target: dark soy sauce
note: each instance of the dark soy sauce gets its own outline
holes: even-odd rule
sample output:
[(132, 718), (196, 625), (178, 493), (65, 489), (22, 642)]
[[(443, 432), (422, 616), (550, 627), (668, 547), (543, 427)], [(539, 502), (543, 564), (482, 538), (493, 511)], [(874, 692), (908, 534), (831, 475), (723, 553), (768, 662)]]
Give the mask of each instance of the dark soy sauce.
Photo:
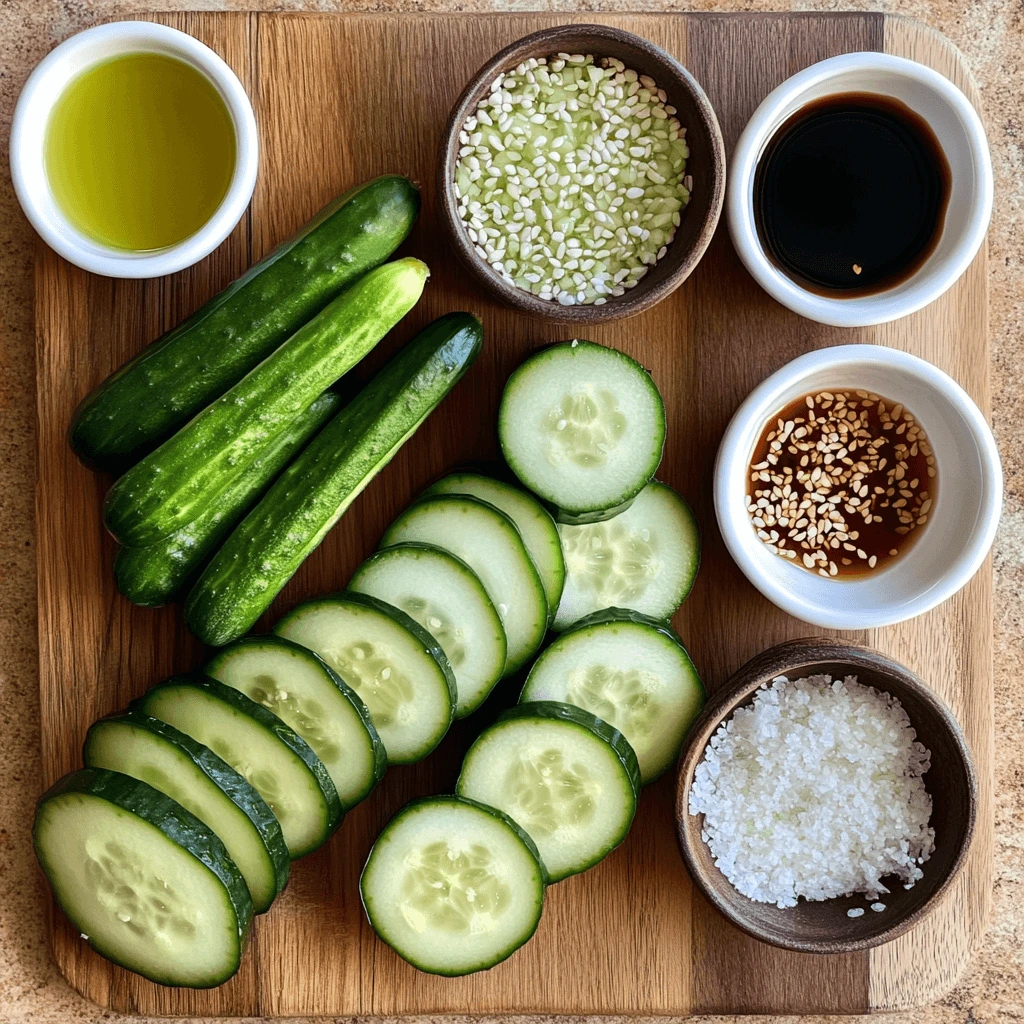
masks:
[(951, 185), (949, 165), (934, 132), (921, 117), (895, 98), (866, 93), (846, 93), (829, 96), (806, 105), (779, 128), (760, 159), (755, 175), (754, 196), (758, 230), (771, 257), (783, 271), (813, 292), (850, 297), (882, 291), (909, 278), (934, 250), (942, 231)]

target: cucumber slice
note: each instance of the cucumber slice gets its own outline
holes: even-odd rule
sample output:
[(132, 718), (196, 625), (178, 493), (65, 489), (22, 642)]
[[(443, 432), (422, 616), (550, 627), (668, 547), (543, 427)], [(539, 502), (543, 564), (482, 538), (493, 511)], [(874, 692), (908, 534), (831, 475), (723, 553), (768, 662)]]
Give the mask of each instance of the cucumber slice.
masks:
[(328, 771), (344, 808), (349, 809), (366, 797), (383, 775), (387, 766), (386, 752), (363, 701), (324, 661), (306, 648), (274, 635), (242, 639), (217, 653), (204, 670), (207, 675), (243, 693), (251, 700), (272, 712), (290, 727), (309, 745)]
[(427, 630), (442, 647), (455, 675), (457, 694), (454, 718), (465, 717), (482, 703), (501, 676), (505, 664), (507, 648), (506, 637), (500, 618), (478, 577), (464, 562), (440, 548), (422, 544), (402, 544), (376, 553), (358, 569), (348, 585), (351, 591), (367, 594), (402, 610)]
[(508, 649), (504, 675), (508, 676), (528, 660), (541, 644), (547, 627), (548, 612), (543, 584), (517, 529), (511, 519), (492, 505), (472, 497), (459, 495), (438, 495), (422, 499), (410, 507), (392, 524), (381, 541), (382, 548), (410, 541), (434, 545), (452, 553), (469, 565), (482, 582), (497, 610), (506, 633)]
[(174, 677), (154, 687), (130, 708), (164, 721), (214, 751), (252, 784), (277, 817), (292, 859), (305, 855), (322, 845), (339, 825), (343, 815), (341, 803), (326, 768), (305, 741), (277, 717), (235, 689), (202, 675)]
[(291, 863), (278, 819), (256, 790), (218, 755), (168, 724), (140, 713), (130, 713), (99, 720), (88, 731), (82, 755), (86, 767), (109, 769), (141, 780), (177, 802), (216, 834), (243, 875), (256, 913), (265, 912), (287, 883)]
[(360, 889), (366, 914), (377, 935), (407, 961), (422, 971), (455, 977), (486, 969), (506, 959), (534, 934), (542, 912), (546, 876), (533, 843), (509, 817), (493, 808), (452, 795), (412, 801), (396, 814), (374, 843), (361, 877)]
[(143, 782), (110, 770), (85, 768), (62, 778), (39, 799), (32, 835), (37, 858), (64, 913), (96, 952), (156, 983), (205, 989), (223, 983), (238, 970), (253, 907), (242, 875), (213, 831), (174, 801)]
[(641, 778), (635, 754), (622, 734), (590, 713), (570, 704), (548, 701), (518, 705), (505, 712), (480, 735), (466, 754), (456, 788), (458, 794), (504, 811), (524, 829), (535, 842), (551, 882), (589, 869), (624, 840), (635, 813)]
[(366, 706), (387, 753), (389, 764), (414, 763), (424, 758), (438, 745), (450, 726), (457, 697), (454, 676), (442, 650), (432, 636), (401, 610), (364, 594), (348, 593), (339, 596), (313, 600), (298, 606), (275, 625), (274, 632), (316, 653), (357, 693)]
[(519, 702), (562, 701), (583, 708), (622, 732), (636, 753), (643, 785), (653, 781), (675, 761), (685, 735), (704, 703), (705, 690), (679, 637), (669, 626), (631, 611), (611, 609), (587, 617), (549, 646), (532, 666)]
[(566, 585), (552, 627), (561, 632), (586, 615), (610, 607), (632, 609), (658, 620), (668, 620), (687, 596), (698, 571), (700, 555), (700, 533), (688, 504), (671, 488), (655, 480), (644, 489), (627, 510), (609, 521), (585, 525), (562, 525), (558, 527), (567, 569)]
[(499, 408), (499, 437), (506, 461), (526, 487), (571, 516), (604, 512), (631, 500), (653, 477), (661, 460), (665, 437), (665, 412), (662, 398), (648, 371), (624, 353), (586, 341), (574, 341), (549, 347), (528, 358), (508, 379)]
[(472, 473), (454, 473), (440, 480), (426, 490), (425, 495), (452, 493), (469, 495), (490, 503), (506, 514), (517, 528), (543, 583), (549, 610), (549, 616), (553, 616), (560, 600), (565, 578), (565, 566), (557, 530), (550, 514), (534, 497), (521, 489), (498, 480)]

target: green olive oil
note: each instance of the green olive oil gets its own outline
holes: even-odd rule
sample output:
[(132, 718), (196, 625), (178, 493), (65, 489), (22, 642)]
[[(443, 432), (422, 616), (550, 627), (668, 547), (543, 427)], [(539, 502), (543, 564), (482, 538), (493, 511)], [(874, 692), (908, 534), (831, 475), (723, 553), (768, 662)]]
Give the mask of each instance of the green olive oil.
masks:
[(46, 133), (46, 170), (53, 194), (66, 217), (84, 234), (101, 243), (122, 250), (151, 251), (177, 244), (197, 232), (211, 217), (226, 195), (235, 167), (236, 140), (231, 115), (215, 86), (199, 71), (180, 60), (157, 53), (138, 53), (117, 57), (89, 69), (71, 81), (54, 106)]

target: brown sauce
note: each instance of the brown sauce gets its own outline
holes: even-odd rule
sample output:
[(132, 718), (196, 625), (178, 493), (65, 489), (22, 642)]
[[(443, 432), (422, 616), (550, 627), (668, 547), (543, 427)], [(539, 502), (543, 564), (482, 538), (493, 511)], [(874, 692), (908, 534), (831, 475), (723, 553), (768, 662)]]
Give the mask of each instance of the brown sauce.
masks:
[(835, 578), (856, 577), (885, 568), (906, 551), (928, 521), (937, 489), (937, 469), (926, 434), (909, 411), (874, 392), (841, 389), (812, 392), (791, 402), (765, 425), (748, 468), (748, 509), (754, 529), (771, 550), (812, 572)]
[(802, 107), (777, 130), (760, 159), (755, 173), (754, 204), (758, 232), (772, 261), (802, 286), (822, 295), (850, 297), (881, 292), (905, 281), (921, 267), (941, 238), (952, 182), (948, 161), (930, 125), (896, 98), (859, 92), (828, 96)]

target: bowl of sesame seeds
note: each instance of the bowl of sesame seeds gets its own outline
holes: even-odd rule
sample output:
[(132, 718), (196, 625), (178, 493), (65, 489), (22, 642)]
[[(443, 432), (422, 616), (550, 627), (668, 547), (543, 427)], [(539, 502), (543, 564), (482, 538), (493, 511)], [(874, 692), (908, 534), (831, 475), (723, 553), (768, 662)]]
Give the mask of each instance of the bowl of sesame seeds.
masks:
[(724, 434), (716, 460), (714, 495), (718, 523), (729, 552), (752, 584), (773, 603), (803, 621), (834, 629), (867, 629), (904, 621), (933, 608), (960, 590), (980, 568), (992, 545), (1002, 504), (1002, 476), (998, 452), (988, 422), (971, 398), (950, 376), (924, 360), (884, 346), (848, 345), (811, 352), (792, 361), (759, 385), (739, 407)]
[(526, 36), (494, 56), (469, 82), (451, 114), (443, 139), (439, 186), (440, 205), (454, 248), (473, 277), (502, 303), (530, 314), (569, 323), (594, 323), (636, 315), (666, 297), (691, 274), (710, 242), (724, 204), (725, 147), (715, 113), (699, 84), (672, 55), (637, 35), (604, 25), (565, 25)]

